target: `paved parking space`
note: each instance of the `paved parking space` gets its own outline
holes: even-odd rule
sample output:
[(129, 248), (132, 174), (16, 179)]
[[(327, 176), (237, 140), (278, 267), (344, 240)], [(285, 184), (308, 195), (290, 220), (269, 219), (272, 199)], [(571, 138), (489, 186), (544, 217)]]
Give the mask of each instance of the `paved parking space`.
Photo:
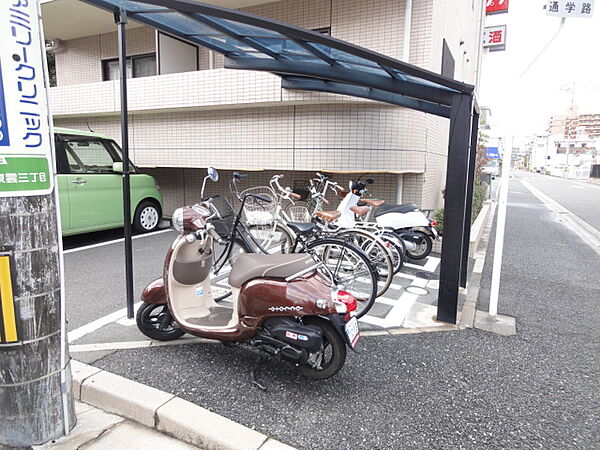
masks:
[[(146, 347), (156, 345), (139, 332), (134, 319), (126, 319), (123, 241), (109, 232), (102, 237), (95, 234), (91, 237), (91, 244), (87, 245), (84, 237), (78, 237), (80, 244), (65, 251), (65, 269), (68, 329), (72, 352), (78, 355), (85, 352), (92, 352), (94, 359), (111, 350)], [(368, 315), (361, 319), (361, 329), (366, 330), (403, 327), (414, 328), (424, 326), (445, 325), (435, 321), (440, 257), (432, 254), (424, 260), (408, 262), (401, 272), (396, 274), (389, 290), (378, 299)], [(168, 229), (152, 234), (135, 236), (133, 241), (134, 255), (134, 293), (136, 303), (143, 288), (151, 281), (161, 276), (164, 257), (176, 234), (174, 230)], [(227, 266), (217, 277), (213, 276), (213, 284), (220, 292), (224, 292), (229, 272)], [(194, 343), (194, 339), (176, 340), (176, 344)], [(226, 299), (222, 301), (225, 307), (232, 304)]]

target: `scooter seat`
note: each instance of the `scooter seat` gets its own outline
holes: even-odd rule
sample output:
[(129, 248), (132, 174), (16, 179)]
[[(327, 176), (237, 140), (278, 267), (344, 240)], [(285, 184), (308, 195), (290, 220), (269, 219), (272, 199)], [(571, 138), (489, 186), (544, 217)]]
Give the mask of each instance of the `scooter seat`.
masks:
[(383, 205), (376, 211), (375, 216), (378, 217), (384, 214), (391, 213), (408, 213), (416, 210), (419, 208), (414, 204), (402, 204), (400, 205)]
[(370, 211), (370, 208), (367, 206), (351, 206), (349, 209), (356, 214), (360, 216), (366, 214)]
[(310, 233), (314, 228), (315, 228), (316, 224), (311, 222), (287, 222), (287, 225), (294, 233), (302, 235)]
[(239, 288), (246, 282), (252, 279), (261, 277), (270, 278), (286, 278), (302, 271), (316, 264), (314, 260), (310, 254), (241, 254), (235, 262), (231, 270), (229, 277), (229, 284), (233, 287)]
[(341, 216), (341, 212), (337, 211), (318, 211), (317, 213), (316, 211), (316, 216), (327, 222), (331, 222), (337, 219)]
[(377, 208), (382, 206), (385, 202), (385, 200), (364, 199), (363, 200), (362, 198), (362, 203), (363, 201), (366, 205), (371, 206)]

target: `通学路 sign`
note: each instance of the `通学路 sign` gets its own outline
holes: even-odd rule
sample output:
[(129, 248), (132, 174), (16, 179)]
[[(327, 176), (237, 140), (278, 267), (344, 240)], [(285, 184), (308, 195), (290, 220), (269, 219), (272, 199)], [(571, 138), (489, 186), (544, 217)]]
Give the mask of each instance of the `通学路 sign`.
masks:
[(594, 0), (548, 0), (545, 7), (546, 13), (548, 16), (568, 17), (591, 18), (593, 13)]

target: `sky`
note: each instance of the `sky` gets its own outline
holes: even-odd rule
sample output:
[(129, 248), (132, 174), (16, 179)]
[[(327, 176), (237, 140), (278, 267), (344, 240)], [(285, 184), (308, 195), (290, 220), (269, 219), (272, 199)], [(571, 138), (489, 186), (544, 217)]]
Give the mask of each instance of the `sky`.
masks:
[(484, 49), (480, 86), (479, 105), (491, 107), (491, 133), (504, 134), (508, 128), (517, 137), (546, 130), (551, 115), (565, 113), (571, 105), (571, 88), (575, 82), (574, 104), (579, 107), (580, 112), (600, 113), (600, 17), (600, 0), (595, 1), (593, 18), (568, 18), (560, 32), (545, 51), (525, 73), (520, 75), (559, 30), (560, 18), (547, 16), (542, 6), (548, 2), (542, 0), (510, 0), (509, 13), (487, 16), (485, 26), (507, 24), (507, 42), (505, 51), (490, 52)]

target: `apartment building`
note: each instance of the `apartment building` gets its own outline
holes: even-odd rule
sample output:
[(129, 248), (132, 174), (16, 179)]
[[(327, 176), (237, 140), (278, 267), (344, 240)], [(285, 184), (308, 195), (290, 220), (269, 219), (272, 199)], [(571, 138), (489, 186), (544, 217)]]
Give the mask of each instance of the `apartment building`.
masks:
[(600, 138), (600, 114), (582, 114), (578, 113), (576, 107), (567, 114), (552, 116), (549, 122), (549, 129), (551, 133), (573, 139), (585, 137), (591, 139), (596, 139)]
[[(175, 208), (197, 199), (205, 167), (212, 165), (221, 170), (221, 180), (214, 190), (226, 190), (233, 170), (252, 171), (245, 185), (266, 184), (273, 173), (284, 173), (287, 186), (307, 180), (316, 171), (328, 171), (335, 180), (346, 185), (348, 179), (367, 172), (376, 182), (370, 191), (389, 202), (413, 202), (424, 208), (436, 209), (442, 206), (448, 143), (448, 120), (421, 112), (342, 95), (282, 89), (280, 77), (267, 73), (223, 69), (223, 55), (181, 41), (131, 20), (127, 33), (131, 158), (140, 169), (156, 177), (164, 195), (166, 216)], [(207, 2), (242, 10), (320, 32), (474, 85), (478, 77), (483, 0), (217, 0)], [(45, 32), (55, 56), (57, 86), (51, 89), (50, 100), (56, 126), (98, 131), (120, 139), (117, 32), (112, 15), (77, 0), (50, 0), (42, 3)]]

